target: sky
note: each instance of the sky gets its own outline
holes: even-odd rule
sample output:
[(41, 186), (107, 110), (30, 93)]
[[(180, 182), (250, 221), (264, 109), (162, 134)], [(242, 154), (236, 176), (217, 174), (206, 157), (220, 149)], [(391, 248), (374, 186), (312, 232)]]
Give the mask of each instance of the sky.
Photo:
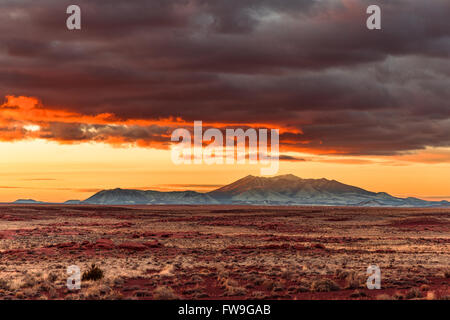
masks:
[[(260, 165), (174, 165), (171, 160), (171, 133), (178, 128), (191, 128), (195, 120), (201, 120), (206, 128), (276, 128), (280, 130), (280, 174), (291, 173), (304, 178), (328, 178), (374, 191), (433, 200), (450, 199), (450, 2), (446, 0), (423, 1), (419, 0), (282, 0), (146, 0), (127, 1), (73, 0), (0, 0), (0, 162), (0, 202), (24, 198), (54, 201), (85, 198), (102, 189), (118, 187), (163, 190), (189, 190), (207, 191), (232, 182), (248, 174), (259, 175)], [(66, 27), (66, 8), (72, 4), (80, 5), (82, 30), (69, 31)], [(366, 8), (373, 3), (381, 7), (381, 30), (368, 30)]]

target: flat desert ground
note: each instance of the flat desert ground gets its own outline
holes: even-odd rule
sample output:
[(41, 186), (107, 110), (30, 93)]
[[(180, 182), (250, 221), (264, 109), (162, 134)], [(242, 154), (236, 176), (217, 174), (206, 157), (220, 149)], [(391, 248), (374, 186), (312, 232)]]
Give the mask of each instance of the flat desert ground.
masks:
[[(198, 206), (123, 206), (1, 205), (0, 210), (0, 299), (269, 299), (448, 299), (450, 295), (450, 209), (318, 207)], [(67, 285), (67, 266), (77, 265), (83, 274), (93, 263), (103, 271), (104, 277), (99, 280), (82, 280), (80, 290), (68, 290)], [(370, 290), (366, 287), (367, 267), (374, 264), (380, 267), (381, 273), (381, 289)]]

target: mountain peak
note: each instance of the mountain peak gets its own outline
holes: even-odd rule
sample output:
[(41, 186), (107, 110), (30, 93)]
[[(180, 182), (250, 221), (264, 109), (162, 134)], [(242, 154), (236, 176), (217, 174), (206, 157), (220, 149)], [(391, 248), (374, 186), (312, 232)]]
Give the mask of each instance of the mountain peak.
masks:
[(431, 202), (412, 198), (406, 199), (394, 197), (384, 192), (377, 193), (369, 191), (334, 180), (329, 180), (325, 178), (317, 179), (304, 179), (291, 174), (269, 177), (263, 177), (248, 175), (232, 183), (207, 193), (200, 193), (193, 191), (177, 191), (167, 192), (124, 189), (119, 188), (101, 191), (81, 203), (100, 204), (134, 205), (145, 204), (232, 204), (255, 205), (322, 205), (345, 206), (416, 206), (421, 207), (444, 206), (449, 204), (442, 202)]
[(295, 181), (299, 181), (303, 180), (303, 179), (295, 175), (291, 174), (283, 174), (285, 175), (280, 175), (272, 177), (271, 179), (275, 179), (275, 180), (279, 179)]
[(35, 199), (18, 199), (15, 201), (11, 203), (16, 204), (45, 204), (46, 202), (34, 200)]

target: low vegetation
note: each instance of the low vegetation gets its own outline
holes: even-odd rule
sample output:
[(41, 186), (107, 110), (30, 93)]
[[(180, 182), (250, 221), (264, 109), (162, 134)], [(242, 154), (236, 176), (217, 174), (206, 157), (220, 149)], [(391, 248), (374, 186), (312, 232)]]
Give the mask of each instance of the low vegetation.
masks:
[[(450, 271), (448, 267), (450, 224), (450, 209), (295, 207), (174, 206), (122, 207), (96, 206), (40, 206), (36, 205), (12, 206), (4, 205), (0, 217), (0, 299), (205, 299), (324, 299), (437, 300), (450, 298)], [(369, 290), (366, 286), (368, 265), (377, 264), (381, 269), (381, 290)], [(71, 290), (67, 286), (67, 266), (76, 265), (81, 269), (81, 290)]]

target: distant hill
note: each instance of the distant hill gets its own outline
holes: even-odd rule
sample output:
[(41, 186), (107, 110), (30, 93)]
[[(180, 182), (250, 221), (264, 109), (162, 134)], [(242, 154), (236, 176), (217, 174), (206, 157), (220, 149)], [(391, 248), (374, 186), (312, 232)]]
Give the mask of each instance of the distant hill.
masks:
[(80, 203), (88, 204), (123, 205), (154, 204), (239, 204), (262, 205), (323, 205), (354, 206), (369, 206), (418, 207), (437, 207), (450, 206), (449, 201), (427, 201), (415, 198), (400, 198), (392, 196), (384, 192), (375, 193), (353, 186), (344, 184), (334, 180), (322, 179), (303, 179), (291, 174), (272, 177), (259, 177), (250, 175), (218, 189), (207, 193), (201, 193), (193, 191), (175, 191), (171, 192), (147, 191), (127, 189), (121, 189), (103, 190)]
[(68, 200), (63, 203), (65, 204), (69, 204), (73, 205), (80, 204), (83, 202), (80, 200)]
[(16, 204), (44, 204), (45, 202), (33, 200), (34, 199), (19, 199), (11, 203)]
[(218, 204), (220, 203), (207, 194), (195, 192), (196, 191), (178, 191), (168, 192), (133, 190), (116, 188), (118, 189), (104, 190), (99, 192), (82, 202), (88, 204), (130, 205), (149, 204)]

